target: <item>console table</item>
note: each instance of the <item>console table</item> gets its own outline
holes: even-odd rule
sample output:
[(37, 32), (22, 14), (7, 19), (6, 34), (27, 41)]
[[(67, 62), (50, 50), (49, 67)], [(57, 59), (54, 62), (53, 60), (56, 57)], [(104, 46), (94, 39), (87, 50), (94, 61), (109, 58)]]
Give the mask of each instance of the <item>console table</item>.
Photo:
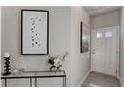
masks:
[(7, 80), (10, 79), (23, 79), (21, 78), (25, 79), (23, 78), (28, 79), (30, 80), (30, 87), (33, 87), (32, 82), (33, 78), (34, 80), (34, 84), (36, 88), (37, 86), (37, 79), (40, 78), (63, 78), (63, 82), (62, 86), (65, 87), (66, 87), (66, 75), (65, 71), (61, 70), (63, 71), (24, 71), (18, 74), (14, 74), (13, 76), (13, 74), (5, 76), (1, 76), (1, 79), (5, 80), (5, 87), (7, 87)]

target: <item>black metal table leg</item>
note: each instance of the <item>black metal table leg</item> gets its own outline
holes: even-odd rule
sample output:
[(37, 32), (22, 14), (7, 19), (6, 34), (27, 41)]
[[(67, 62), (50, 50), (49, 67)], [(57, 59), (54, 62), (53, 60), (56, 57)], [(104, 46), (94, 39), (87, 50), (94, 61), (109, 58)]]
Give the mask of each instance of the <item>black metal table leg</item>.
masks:
[(64, 76), (63, 79), (63, 87), (66, 87), (66, 76)]
[(35, 87), (37, 87), (37, 78), (35, 78)]
[(66, 88), (66, 76), (64, 77), (65, 79), (64, 78), (65, 85), (64, 85)]
[(65, 82), (64, 81), (65, 81), (63, 76), (63, 86), (64, 88)]
[(32, 87), (32, 78), (30, 78), (30, 87)]
[(5, 87), (7, 87), (7, 79), (5, 79)]

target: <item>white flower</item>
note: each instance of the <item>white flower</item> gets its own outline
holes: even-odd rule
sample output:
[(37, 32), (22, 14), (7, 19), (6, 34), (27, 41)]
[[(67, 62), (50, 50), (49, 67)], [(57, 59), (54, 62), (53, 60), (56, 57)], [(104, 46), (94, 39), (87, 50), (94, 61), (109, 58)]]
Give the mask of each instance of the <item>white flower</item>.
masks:
[(61, 61), (59, 58), (55, 58), (54, 61), (55, 63), (53, 64), (57, 67), (60, 65)]

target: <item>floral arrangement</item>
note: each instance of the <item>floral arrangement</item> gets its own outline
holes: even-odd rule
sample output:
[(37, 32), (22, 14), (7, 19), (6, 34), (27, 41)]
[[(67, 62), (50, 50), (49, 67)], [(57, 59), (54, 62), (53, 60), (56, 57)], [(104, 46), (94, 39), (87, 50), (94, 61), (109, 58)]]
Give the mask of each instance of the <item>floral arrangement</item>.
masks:
[(48, 62), (51, 66), (50, 67), (50, 71), (55, 70), (55, 71), (60, 70), (61, 70), (62, 66), (62, 63), (65, 59), (68, 54), (68, 52), (66, 52), (63, 56), (62, 58), (58, 56), (57, 57), (51, 56), (49, 56), (49, 58)]

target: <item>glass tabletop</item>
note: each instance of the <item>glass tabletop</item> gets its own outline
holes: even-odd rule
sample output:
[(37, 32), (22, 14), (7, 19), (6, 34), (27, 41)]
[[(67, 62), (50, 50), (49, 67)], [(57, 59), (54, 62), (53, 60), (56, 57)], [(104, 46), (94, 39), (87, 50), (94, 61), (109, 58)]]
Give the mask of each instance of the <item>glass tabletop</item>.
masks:
[(43, 77), (61, 77), (65, 76), (65, 71), (25, 71), (17, 73), (4, 76), (2, 74), (1, 78), (3, 79), (8, 78), (31, 78), (36, 77), (34, 78)]

